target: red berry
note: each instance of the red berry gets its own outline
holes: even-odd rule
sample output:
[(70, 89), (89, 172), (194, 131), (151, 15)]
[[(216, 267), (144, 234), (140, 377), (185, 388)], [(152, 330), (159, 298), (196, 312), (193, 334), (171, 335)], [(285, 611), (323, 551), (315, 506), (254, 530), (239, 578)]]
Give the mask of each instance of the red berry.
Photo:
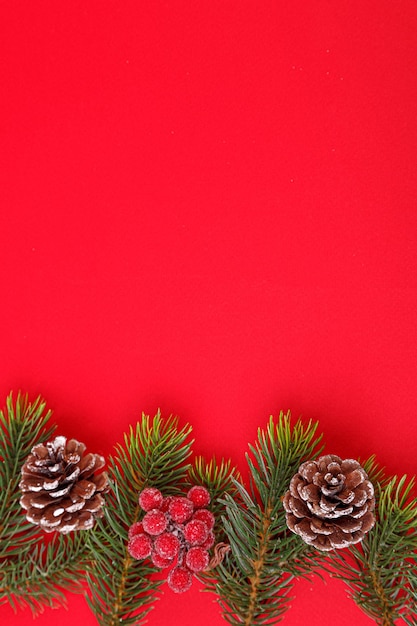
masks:
[(163, 498), (162, 493), (156, 488), (151, 487), (143, 489), (139, 496), (139, 503), (141, 507), (144, 511), (149, 511), (153, 509), (158, 509), (162, 506)]
[(156, 538), (154, 545), (154, 549), (156, 553), (160, 556), (166, 559), (173, 559), (178, 554), (180, 547), (180, 542), (177, 536), (169, 532), (165, 532)]
[(164, 513), (157, 509), (147, 512), (142, 521), (143, 527), (145, 531), (151, 535), (159, 535), (164, 532), (167, 526), (167, 519)]
[(163, 512), (168, 512), (169, 508), (169, 506), (174, 496), (168, 496), (164, 498), (162, 504), (160, 508)]
[(206, 525), (203, 521), (194, 519), (187, 523), (184, 529), (184, 537), (187, 542), (191, 545), (200, 545), (205, 542), (208, 536), (209, 531)]
[(131, 539), (136, 535), (140, 534), (144, 532), (143, 525), (141, 522), (137, 522), (133, 524), (129, 527), (128, 534), (128, 538)]
[(192, 501), (184, 497), (177, 496), (173, 497), (169, 505), (169, 513), (173, 521), (179, 523), (183, 523), (190, 519), (192, 516), (194, 508)]
[(210, 495), (208, 491), (205, 487), (196, 485), (191, 488), (186, 496), (193, 502), (195, 508), (202, 508), (207, 506), (210, 502)]
[(207, 538), (204, 542), (200, 547), (206, 549), (204, 550), (209, 550), (214, 546), (215, 542), (215, 536), (213, 532), (211, 531), (210, 531)]
[(151, 554), (152, 548), (152, 541), (150, 537), (143, 533), (142, 534), (138, 534), (131, 539), (128, 544), (128, 550), (130, 555), (134, 558), (139, 560), (147, 557)]
[(209, 530), (213, 530), (215, 523), (215, 518), (212, 512), (206, 509), (198, 509), (193, 515), (193, 519), (197, 519), (204, 522)]
[(181, 593), (187, 591), (191, 587), (192, 583), (192, 575), (189, 569), (182, 566), (176, 566), (170, 571), (167, 579), (168, 585), (173, 591), (177, 593)]
[(161, 569), (163, 569), (169, 566), (173, 563), (173, 559), (165, 558), (161, 556), (156, 552), (152, 552), (151, 559), (153, 564), (157, 567)]
[(188, 550), (186, 556), (186, 564), (189, 569), (194, 572), (199, 572), (203, 571), (208, 568), (209, 560), (209, 555), (208, 551), (200, 547), (193, 547)]

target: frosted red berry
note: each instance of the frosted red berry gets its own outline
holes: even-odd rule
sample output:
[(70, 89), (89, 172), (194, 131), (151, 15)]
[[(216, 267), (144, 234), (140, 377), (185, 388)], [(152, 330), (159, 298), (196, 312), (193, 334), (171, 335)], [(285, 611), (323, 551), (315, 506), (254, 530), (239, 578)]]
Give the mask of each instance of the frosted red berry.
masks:
[(169, 586), (174, 592), (178, 593), (182, 593), (186, 591), (191, 587), (192, 583), (192, 575), (189, 569), (182, 566), (175, 566), (170, 572), (168, 576), (167, 581)]
[(209, 550), (214, 546), (215, 542), (215, 536), (213, 532), (211, 530), (208, 534), (207, 539), (202, 543), (200, 547), (206, 549), (204, 550)]
[(199, 520), (204, 522), (209, 530), (213, 530), (215, 523), (215, 518), (212, 512), (206, 509), (198, 509), (198, 510), (194, 512), (192, 520)]
[(167, 558), (161, 557), (158, 553), (154, 551), (151, 555), (151, 559), (153, 564), (157, 567), (161, 569), (168, 567), (173, 563), (174, 559)]
[(194, 506), (191, 500), (187, 498), (179, 496), (175, 496), (177, 497), (173, 497), (169, 505), (169, 513), (173, 521), (181, 524), (189, 520), (192, 516), (194, 510)]
[(167, 519), (165, 514), (161, 511), (157, 509), (154, 509), (148, 512), (147, 512), (142, 521), (143, 527), (146, 532), (154, 536), (159, 535), (165, 531), (167, 527)]
[(128, 549), (129, 553), (133, 558), (138, 559), (143, 559), (151, 555), (152, 547), (152, 539), (147, 535), (143, 533), (135, 535), (129, 542), (128, 545)]
[(169, 510), (169, 506), (174, 496), (168, 496), (164, 498), (162, 504), (160, 508), (163, 512), (168, 512)]
[(190, 546), (200, 545), (205, 542), (208, 536), (209, 531), (206, 525), (203, 521), (194, 519), (188, 522), (184, 528), (184, 537), (188, 544), (192, 545)]
[(196, 485), (191, 488), (188, 492), (187, 497), (192, 501), (195, 508), (203, 508), (207, 506), (210, 502), (210, 495), (208, 491), (205, 487)]
[(188, 550), (186, 556), (185, 561), (188, 568), (193, 572), (200, 572), (206, 570), (208, 566), (210, 560), (208, 551), (200, 547), (193, 547)]
[(144, 511), (150, 511), (154, 509), (158, 509), (161, 507), (163, 500), (163, 496), (161, 492), (156, 488), (150, 487), (144, 489), (139, 496), (139, 503), (141, 507)]
[(172, 533), (168, 532), (164, 532), (156, 538), (154, 544), (154, 551), (164, 558), (171, 559), (175, 558), (178, 554), (180, 549), (180, 541), (177, 536)]
[(128, 531), (128, 536), (129, 540), (135, 536), (135, 535), (140, 534), (144, 532), (143, 525), (141, 522), (135, 522), (135, 523), (131, 525)]

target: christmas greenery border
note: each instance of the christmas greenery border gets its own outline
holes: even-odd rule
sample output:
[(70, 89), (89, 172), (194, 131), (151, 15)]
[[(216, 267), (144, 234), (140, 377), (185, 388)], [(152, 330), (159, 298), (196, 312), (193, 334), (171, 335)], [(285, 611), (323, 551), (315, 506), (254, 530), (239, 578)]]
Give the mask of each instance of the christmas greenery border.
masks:
[(138, 494), (152, 486), (168, 497), (182, 495), (196, 485), (204, 487), (211, 495), (211, 511), (216, 519), (215, 532), (221, 556), (213, 566), (196, 574), (206, 590), (215, 594), (225, 621), (233, 625), (275, 624), (282, 620), (288, 608), (295, 579), (326, 571), (345, 582), (354, 601), (380, 626), (390, 626), (400, 620), (409, 626), (417, 625), (417, 503), (414, 478), (387, 476), (373, 456), (361, 463), (375, 490), (375, 524), (360, 541), (346, 548), (324, 552), (309, 545), (298, 535), (289, 530), (283, 501), (292, 479), (303, 463), (317, 459), (322, 451), (322, 436), (318, 432), (318, 423), (292, 419), (289, 413), (270, 418), (265, 428), (259, 428), (256, 439), (246, 455), (248, 480), (244, 480), (230, 460), (206, 459), (192, 456), (191, 425), (180, 426), (178, 418), (144, 415), (130, 428), (107, 462), (108, 487), (102, 517), (97, 519), (92, 529), (79, 532), (45, 534), (38, 526), (27, 521), (20, 503), (21, 469), (34, 447), (50, 440), (56, 429), (45, 403), (40, 397), (32, 401), (20, 393), (15, 398), (10, 394), (0, 415), (0, 603), (9, 603), (15, 610), (29, 607), (36, 616), (47, 606), (53, 607), (65, 604), (66, 591), (83, 593), (100, 626), (143, 623), (162, 590), (163, 580), (149, 559), (136, 560), (129, 551), (129, 530), (143, 518), (144, 512), (138, 502)]

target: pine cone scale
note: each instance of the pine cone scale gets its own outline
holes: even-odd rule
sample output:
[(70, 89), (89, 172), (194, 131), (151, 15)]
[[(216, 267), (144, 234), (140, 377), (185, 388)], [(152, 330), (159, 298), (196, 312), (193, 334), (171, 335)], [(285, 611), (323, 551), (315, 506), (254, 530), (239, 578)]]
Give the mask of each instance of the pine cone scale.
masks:
[(93, 481), (88, 481), (84, 479), (79, 481), (74, 485), (73, 490), (75, 496), (81, 496), (86, 499), (90, 499), (96, 491), (96, 486)]
[(80, 510), (84, 508), (85, 506), (85, 502), (82, 498), (78, 498), (78, 500), (75, 500), (71, 498), (68, 498), (61, 500), (60, 505), (63, 509), (63, 511), (68, 511), (66, 512), (72, 513)]
[(26, 484), (28, 491), (35, 492), (39, 492), (43, 490), (52, 490), (58, 488), (59, 481), (55, 479), (49, 479), (45, 477), (38, 477), (27, 475), (25, 477)]
[(362, 528), (364, 532), (369, 532), (367, 531), (371, 530), (375, 523), (375, 519), (373, 514), (369, 512), (363, 516), (362, 521)]
[(105, 463), (104, 457), (98, 455), (88, 454), (79, 462), (79, 467), (81, 475), (85, 478), (88, 478), (88, 475), (104, 467)]
[(349, 473), (346, 478), (346, 483), (349, 487), (350, 489), (354, 489), (360, 485), (365, 479), (366, 481), (366, 477), (364, 472), (357, 469)]
[(80, 476), (80, 469), (77, 465), (77, 467), (72, 467), (66, 469), (65, 474), (65, 480), (73, 482), (74, 481)]
[(96, 491), (101, 492), (105, 490), (107, 488), (108, 484), (108, 478), (106, 473), (100, 473), (102, 474), (98, 474), (95, 478), (95, 481)]
[(313, 484), (305, 485), (300, 481), (297, 485), (297, 492), (296, 496), (299, 495), (304, 501), (317, 500), (320, 496), (320, 490), (318, 486)]
[(292, 512), (293, 510), (294, 514), (301, 518), (301, 517), (305, 517), (309, 515), (309, 508), (306, 503), (299, 499), (293, 497), (288, 501), (290, 501)]
[(85, 510), (90, 512), (93, 513), (98, 513), (101, 509), (104, 503), (104, 500), (100, 494), (98, 494), (92, 498), (88, 500), (84, 507)]

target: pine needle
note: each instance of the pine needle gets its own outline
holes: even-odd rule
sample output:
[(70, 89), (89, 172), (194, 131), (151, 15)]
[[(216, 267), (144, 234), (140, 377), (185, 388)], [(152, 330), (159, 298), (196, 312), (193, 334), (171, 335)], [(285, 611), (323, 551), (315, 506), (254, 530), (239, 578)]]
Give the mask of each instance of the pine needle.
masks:
[(80, 579), (88, 553), (85, 546), (85, 535), (74, 537), (55, 536), (46, 542), (44, 533), (40, 532), (38, 527), (27, 522), (19, 503), (20, 497), (19, 484), (21, 476), (21, 467), (35, 444), (49, 440), (56, 427), (50, 424), (51, 411), (46, 411), (46, 403), (39, 397), (33, 402), (29, 402), (27, 395), (23, 396), (19, 393), (15, 402), (11, 393), (7, 398), (5, 410), (0, 413), (0, 603), (9, 602), (13, 609), (29, 607), (35, 615), (42, 611), (45, 606), (54, 606), (65, 604), (64, 590), (81, 591)]
[(378, 476), (381, 482), (375, 482), (377, 503), (376, 516), (377, 520), (375, 526), (365, 537), (361, 543), (353, 546), (348, 550), (336, 551), (330, 554), (333, 569), (331, 573), (345, 581), (350, 588), (352, 597), (365, 613), (374, 619), (379, 626), (392, 626), (396, 620), (402, 618), (406, 624), (417, 626), (417, 499), (411, 496), (415, 484), (414, 479), (409, 479), (405, 476), (388, 478), (379, 471)]

